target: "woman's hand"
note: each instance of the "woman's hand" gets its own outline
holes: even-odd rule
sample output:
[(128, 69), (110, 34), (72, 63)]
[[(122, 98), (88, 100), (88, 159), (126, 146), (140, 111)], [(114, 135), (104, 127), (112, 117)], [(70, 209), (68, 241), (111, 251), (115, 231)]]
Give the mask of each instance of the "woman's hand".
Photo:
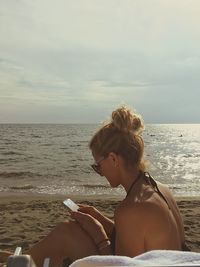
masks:
[(79, 212), (72, 212), (71, 217), (76, 220), (81, 226), (91, 237), (94, 241), (96, 245), (97, 244), (101, 241), (108, 238), (103, 226), (97, 219), (92, 216), (88, 214), (84, 213), (77, 211)]
[(95, 207), (87, 205), (79, 204), (78, 203), (79, 209), (79, 211), (83, 213), (89, 214), (90, 215), (98, 220), (99, 220), (100, 217), (104, 217), (103, 216), (100, 211), (98, 211)]
[(79, 211), (83, 213), (91, 215), (94, 218), (100, 222), (103, 226), (105, 230), (107, 235), (110, 236), (112, 232), (114, 226), (114, 222), (110, 219), (105, 216), (99, 211), (96, 208), (92, 206), (79, 204)]

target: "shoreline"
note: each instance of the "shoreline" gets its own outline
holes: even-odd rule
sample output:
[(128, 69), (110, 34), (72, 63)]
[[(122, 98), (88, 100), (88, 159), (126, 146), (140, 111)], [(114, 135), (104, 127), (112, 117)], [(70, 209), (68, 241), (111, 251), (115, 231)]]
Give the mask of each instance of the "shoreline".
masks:
[(63, 200), (67, 198), (70, 198), (75, 201), (91, 201), (95, 200), (99, 201), (103, 199), (103, 200), (114, 201), (118, 201), (122, 200), (124, 196), (111, 196), (107, 194), (97, 195), (73, 195), (67, 194), (69, 195), (63, 194), (47, 194), (23, 192), (0, 192), (0, 203), (10, 201), (25, 201), (25, 200), (29, 201), (34, 200)]
[[(69, 218), (68, 213), (62, 202), (65, 198), (72, 198), (75, 202), (93, 205), (108, 217), (113, 218), (113, 211), (116, 206), (123, 197), (123, 196), (118, 197), (102, 196), (76, 196), (37, 194), (4, 192), (0, 194), (0, 250), (3, 249), (14, 251), (17, 246), (21, 246), (24, 251), (26, 249), (38, 241), (46, 235), (59, 223)], [(187, 244), (192, 251), (200, 252), (200, 197), (175, 197), (183, 219)]]
[[(27, 200), (32, 199), (32, 200), (37, 199), (52, 199), (56, 200), (62, 199), (69, 198), (77, 200), (94, 200), (92, 199), (99, 200), (103, 200), (101, 199), (108, 200), (119, 201), (123, 199), (124, 196), (123, 195), (119, 196), (111, 196), (107, 194), (95, 195), (73, 195), (67, 194), (69, 195), (63, 194), (51, 194), (41, 193), (23, 192), (0, 192), (0, 201), (3, 201), (15, 199), (19, 200), (19, 201), (27, 199)], [(198, 196), (182, 196), (178, 195), (180, 196), (175, 196), (176, 201), (184, 200), (187, 201), (191, 201), (200, 200), (200, 195)]]

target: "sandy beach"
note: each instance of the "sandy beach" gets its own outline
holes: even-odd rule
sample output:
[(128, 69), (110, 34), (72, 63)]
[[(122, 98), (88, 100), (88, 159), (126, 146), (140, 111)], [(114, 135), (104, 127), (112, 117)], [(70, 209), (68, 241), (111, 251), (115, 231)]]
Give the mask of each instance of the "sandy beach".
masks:
[[(20, 194), (21, 195), (11, 194), (1, 194), (0, 199), (0, 250), (4, 249), (13, 251), (17, 246), (21, 246), (24, 250), (26, 249), (42, 238), (58, 223), (68, 218), (68, 213), (61, 201), (66, 198), (61, 196), (34, 195)], [(183, 218), (185, 230), (187, 244), (192, 251), (200, 252), (200, 198), (177, 198), (177, 202)], [(103, 198), (99, 199), (95, 199), (95, 197), (91, 197), (86, 199), (76, 197), (75, 201), (79, 203), (83, 203), (93, 205), (112, 219), (113, 214), (113, 210), (119, 201), (118, 199), (107, 199)]]

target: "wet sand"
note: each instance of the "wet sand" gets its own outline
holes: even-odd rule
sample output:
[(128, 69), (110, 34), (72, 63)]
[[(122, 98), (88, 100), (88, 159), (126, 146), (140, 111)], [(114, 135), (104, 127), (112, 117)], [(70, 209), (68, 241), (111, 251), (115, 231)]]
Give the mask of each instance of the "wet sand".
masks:
[[(13, 194), (0, 194), (0, 250), (4, 250), (4, 249), (13, 251), (17, 246), (21, 246), (24, 251), (42, 238), (58, 223), (68, 218), (68, 213), (61, 201), (66, 198), (62, 196), (33, 195), (19, 194), (21, 195)], [(178, 205), (183, 218), (187, 244), (192, 251), (200, 252), (200, 197), (198, 198), (177, 198)], [(76, 202), (93, 205), (109, 217), (112, 218), (114, 209), (118, 203), (119, 200), (106, 198), (96, 199), (95, 197), (91, 197), (88, 199), (73, 197)]]

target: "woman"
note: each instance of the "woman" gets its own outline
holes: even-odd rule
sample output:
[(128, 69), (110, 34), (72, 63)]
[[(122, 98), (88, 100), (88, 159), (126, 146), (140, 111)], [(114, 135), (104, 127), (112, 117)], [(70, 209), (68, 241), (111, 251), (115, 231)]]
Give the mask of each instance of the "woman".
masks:
[(90, 255), (123, 255), (132, 257), (151, 250), (161, 249), (176, 250), (183, 250), (185, 245), (184, 228), (175, 200), (167, 187), (155, 181), (145, 170), (143, 159), (144, 144), (141, 135), (143, 128), (143, 123), (140, 116), (123, 106), (113, 110), (111, 120), (102, 126), (96, 133), (91, 140), (89, 145), (96, 163), (92, 165), (93, 169), (101, 176), (105, 176), (112, 188), (122, 185), (126, 191), (126, 196), (116, 209), (114, 213), (114, 222), (104, 216), (97, 210), (93, 207), (81, 205), (78, 212), (73, 212), (71, 217), (75, 220), (66, 221), (60, 224), (45, 238), (30, 249), (27, 253), (31, 254), (37, 265), (41, 267), (45, 257), (51, 257), (50, 266), (61, 266), (63, 259), (68, 258), (72, 261)]

